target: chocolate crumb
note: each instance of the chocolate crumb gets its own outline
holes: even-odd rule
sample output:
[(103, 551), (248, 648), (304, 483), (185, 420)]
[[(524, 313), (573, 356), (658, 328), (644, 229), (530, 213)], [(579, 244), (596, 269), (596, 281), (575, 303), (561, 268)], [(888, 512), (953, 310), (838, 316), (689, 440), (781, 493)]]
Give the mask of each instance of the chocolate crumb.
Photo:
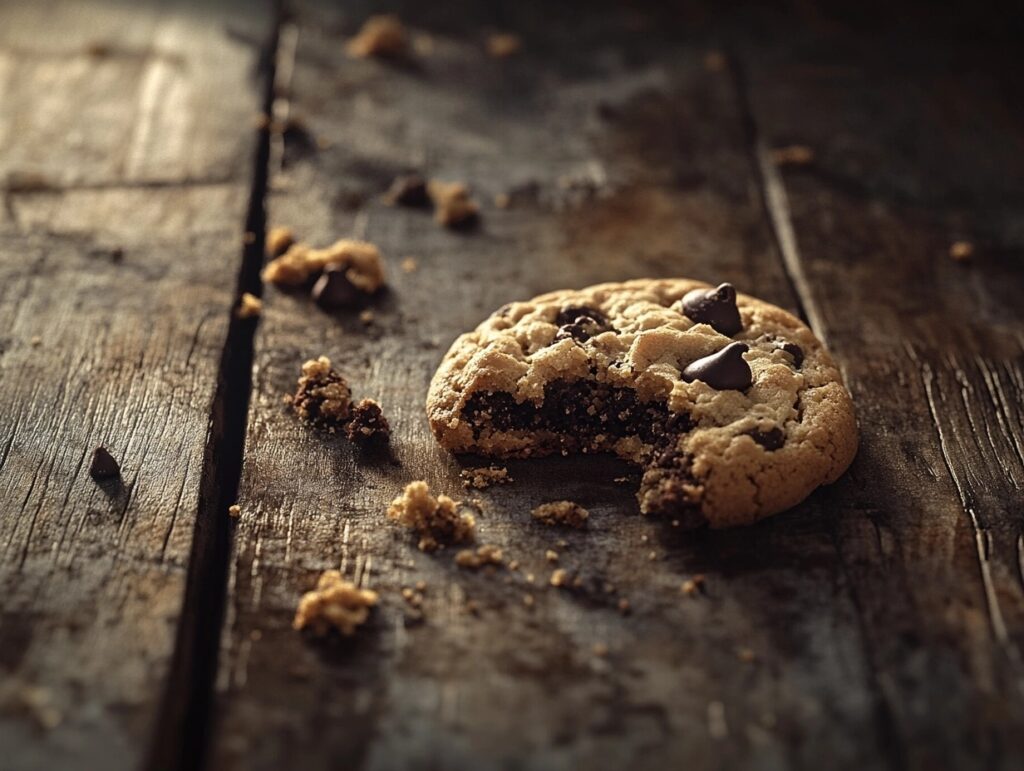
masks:
[(431, 202), (427, 187), (427, 181), (421, 176), (417, 174), (412, 174), (396, 177), (384, 197), (385, 204), (421, 208), (429, 206)]
[(352, 407), (349, 420), (345, 428), (346, 434), (349, 440), (359, 443), (386, 442), (390, 436), (390, 426), (382, 411), (379, 403), (371, 399), (363, 399)]
[(347, 270), (340, 266), (330, 266), (323, 271), (312, 288), (310, 295), (313, 300), (321, 309), (329, 311), (353, 306), (358, 302), (362, 293), (347, 277)]
[(103, 446), (95, 448), (89, 470), (90, 475), (96, 480), (105, 480), (115, 478), (120, 476), (120, 468), (118, 463), (114, 457)]
[(290, 399), (292, 406), (299, 418), (333, 434), (345, 427), (351, 413), (351, 392), (347, 382), (342, 375), (332, 368), (330, 359), (325, 356), (321, 356), (314, 360), (309, 360), (304, 363), (296, 392)]

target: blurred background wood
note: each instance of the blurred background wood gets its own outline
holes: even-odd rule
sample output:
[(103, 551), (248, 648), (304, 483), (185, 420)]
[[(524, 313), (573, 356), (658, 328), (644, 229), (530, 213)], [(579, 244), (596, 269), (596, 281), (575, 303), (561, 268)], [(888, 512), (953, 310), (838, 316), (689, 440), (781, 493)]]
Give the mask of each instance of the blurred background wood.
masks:
[[(181, 32), (191, 12), (127, 16), (112, 50), (146, 50), (162, 33), (202, 65), (202, 76), (174, 76), (168, 62), (132, 73), (58, 68), (46, 100), (23, 78), (0, 80), (15, 105), (0, 116), (0, 136), (38, 125), (0, 156), (10, 188), (1, 252), (11, 341), (0, 358), (0, 409), (25, 414), (0, 460), (0, 501), (4, 501), (0, 663), (13, 682), (43, 686), (61, 702), (62, 726), (47, 733), (37, 713), (6, 709), (0, 723), (19, 769), (43, 760), (85, 769), (115, 736), (127, 765), (137, 765), (165, 676), (173, 693), (217, 663), (212, 720), (197, 712), (175, 766), (188, 766), (208, 740), (210, 768), (602, 768), (688, 766), (707, 768), (1014, 768), (1024, 747), (1024, 616), (1020, 492), (1024, 477), (1022, 288), (1024, 139), (1013, 44), (1020, 23), (989, 7), (958, 15), (917, 6), (676, 8), (663, 5), (417, 3), (294, 3), (279, 18), (276, 118), (293, 120), (266, 169), (249, 165), (260, 86), (245, 78), (271, 17), (234, 7), (193, 35)], [(792, 511), (744, 531), (686, 534), (636, 515), (627, 467), (605, 458), (553, 459), (509, 464), (515, 483), (481, 492), (480, 542), (498, 544), (520, 570), (473, 573), (455, 568), (450, 551), (428, 556), (382, 518), (385, 505), (413, 478), (458, 496), (460, 462), (437, 449), (422, 414), (426, 384), (449, 342), (505, 302), (557, 288), (646, 275), (723, 280), (804, 315), (837, 355), (859, 408), (863, 447), (849, 474)], [(188, 545), (197, 504), (204, 431), (229, 315), (247, 182), (269, 173), (268, 218), (318, 246), (350, 234), (376, 242), (387, 256), (391, 288), (366, 325), (354, 313), (324, 314), (304, 297), (269, 290), (252, 346), (255, 364), (234, 543), (205, 550), (192, 576), (228, 571), (226, 616), (219, 648), (191, 636), (168, 673), (174, 621), (203, 622), (193, 597), (180, 608)], [(306, 357), (328, 354), (360, 395), (380, 399), (393, 425), (392, 456), (366, 455), (300, 426), (281, 404)], [(289, 628), (297, 597), (333, 566), (383, 593), (371, 623), (345, 645), (314, 645)], [(443, 231), (425, 211), (386, 207), (379, 198), (395, 175), (415, 169), (435, 178), (469, 182), (484, 212), (476, 232)], [(133, 437), (141, 463), (129, 493), (135, 546), (99, 514), (95, 489), (74, 465), (109, 435)], [(343, 45), (370, 13), (395, 9), (413, 33), (411, 62), (349, 60)], [(81, 244), (107, 243), (104, 195), (134, 214), (114, 240), (137, 243), (149, 272), (129, 282), (133, 251), (119, 264), (86, 262)], [(532, 524), (529, 509), (554, 498), (574, 498), (593, 512), (587, 531), (562, 533)], [(68, 137), (80, 97), (93, 116), (78, 152), (41, 139)], [(584, 581), (572, 592), (548, 587), (547, 548)], [(12, 191), (11, 170), (39, 169), (66, 189)], [(21, 33), (3, 42), (12, 65), (42, 79)], [(488, 34), (517, 33), (522, 51), (499, 61), (485, 53)], [(31, 244), (48, 286), (16, 291)], [(400, 589), (426, 581), (422, 620), (401, 598)], [(136, 403), (161, 414), (130, 431), (140, 408), (108, 396), (130, 387)], [(145, 326), (153, 298), (166, 298), (173, 324)], [(6, 10), (21, 31), (39, 22), (27, 6)], [(143, 105), (119, 123), (110, 95)], [(78, 583), (74, 548), (97, 554)], [(211, 195), (178, 225), (185, 195)], [(706, 593), (684, 597), (681, 583), (703, 574)], [(104, 328), (111, 306), (130, 343)], [(955, 241), (974, 245), (970, 261), (949, 256)], [(52, 534), (75, 517), (85, 523), (62, 541)], [(168, 446), (151, 425), (181, 424)], [(109, 155), (113, 135), (126, 136), (120, 162)], [(73, 689), (69, 670), (83, 658), (89, 664)], [(114, 622), (90, 609), (119, 603)]]

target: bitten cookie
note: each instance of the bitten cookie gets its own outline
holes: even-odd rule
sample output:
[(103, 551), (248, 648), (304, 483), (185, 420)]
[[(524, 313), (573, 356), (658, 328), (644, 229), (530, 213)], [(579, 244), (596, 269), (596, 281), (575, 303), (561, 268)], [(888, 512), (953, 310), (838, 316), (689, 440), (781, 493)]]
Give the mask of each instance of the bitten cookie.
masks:
[(638, 496), (641, 512), (678, 519), (682, 525), (720, 527), (747, 524), (795, 505), (820, 485), (833, 482), (847, 469), (857, 450), (857, 431), (852, 401), (827, 350), (804, 323), (785, 311), (752, 297), (737, 294), (729, 283), (714, 287), (687, 279), (642, 280), (554, 292), (502, 307), (471, 332), (456, 339), (432, 380), (426, 404), (430, 425), (441, 445), (454, 452), (501, 457), (536, 457), (554, 453), (611, 452), (644, 468)]

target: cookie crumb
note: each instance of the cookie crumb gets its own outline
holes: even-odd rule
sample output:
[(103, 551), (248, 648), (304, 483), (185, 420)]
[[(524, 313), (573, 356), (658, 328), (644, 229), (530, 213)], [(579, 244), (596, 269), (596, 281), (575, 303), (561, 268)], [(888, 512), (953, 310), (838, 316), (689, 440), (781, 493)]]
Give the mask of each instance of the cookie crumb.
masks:
[(387, 510), (388, 518), (418, 533), (420, 537), (418, 548), (425, 552), (433, 551), (444, 545), (472, 542), (475, 537), (475, 517), (468, 511), (469, 507), (442, 494), (435, 498), (430, 494), (428, 485), (422, 481), (413, 481), (406, 486), (402, 494), (394, 499)]
[(241, 514), (241, 508), (239, 504), (234, 504), (228, 507), (228, 515), (233, 518), (239, 518)]
[(382, 14), (368, 17), (360, 30), (346, 45), (346, 51), (350, 57), (357, 58), (379, 57), (384, 58), (399, 58), (407, 52), (407, 35), (404, 26), (396, 14)]
[(267, 234), (266, 241), (266, 253), (269, 257), (274, 258), (279, 256), (288, 250), (295, 242), (294, 234), (291, 228), (282, 226), (271, 227)]
[(522, 41), (520, 37), (511, 33), (496, 33), (489, 36), (487, 40), (486, 46), (488, 54), (494, 58), (507, 58), (519, 52), (522, 46)]
[(965, 240), (960, 240), (951, 244), (949, 248), (949, 256), (954, 260), (960, 262), (965, 262), (970, 260), (974, 257), (975, 251), (975, 247), (973, 243)]
[(485, 489), (493, 485), (510, 483), (514, 480), (509, 476), (507, 468), (503, 467), (490, 466), (463, 470), (459, 473), (463, 484), (466, 489)]
[(550, 563), (554, 563), (558, 562), (559, 558), (559, 554), (553, 550), (549, 549), (545, 551), (545, 559)]
[(390, 426), (382, 411), (379, 403), (372, 399), (363, 399), (352, 407), (349, 420), (345, 428), (347, 439), (359, 443), (386, 442), (390, 436)]
[(435, 207), (435, 219), (439, 224), (452, 228), (468, 227), (475, 223), (479, 216), (479, 207), (470, 196), (469, 188), (462, 182), (446, 182), (433, 180), (428, 183), (428, 193)]
[(431, 202), (427, 187), (427, 182), (420, 174), (410, 174), (399, 176), (394, 179), (384, 197), (384, 203), (393, 206), (402, 206), (419, 208), (429, 206)]
[(648, 553), (648, 560), (651, 561), (655, 561), (658, 559), (658, 555), (656, 551), (652, 551)]
[(550, 585), (558, 588), (565, 586), (569, 583), (570, 578), (567, 569), (559, 568), (552, 572), (549, 581)]
[(303, 243), (294, 243), (282, 254), (271, 261), (262, 271), (263, 280), (281, 287), (300, 287), (329, 268), (337, 268), (348, 282), (358, 291), (367, 295), (374, 293), (384, 285), (385, 279), (382, 255), (377, 247), (370, 243), (352, 239), (340, 239), (324, 249), (314, 249)]
[(93, 479), (98, 481), (111, 479), (120, 476), (120, 469), (119, 464), (106, 448), (100, 447), (95, 448), (90, 466), (89, 473)]
[(236, 310), (236, 316), (240, 319), (247, 319), (260, 316), (262, 312), (263, 304), (261, 299), (250, 293), (246, 292), (241, 295), (238, 306)]
[(408, 587), (402, 587), (401, 594), (403, 598), (410, 606), (419, 609), (422, 605), (424, 598), (422, 591)]
[(479, 569), (488, 565), (500, 566), (504, 564), (503, 555), (501, 549), (493, 545), (482, 545), (475, 550), (471, 549), (460, 550), (455, 557), (455, 562), (459, 567), (469, 569)]
[(609, 653), (609, 649), (606, 643), (598, 642), (593, 644), (592, 650), (593, 654), (597, 657), (602, 658), (606, 657)]
[(770, 155), (771, 159), (776, 166), (805, 166), (811, 164), (815, 158), (815, 154), (812, 148), (804, 145), (791, 145), (772, 149)]
[(378, 594), (371, 590), (361, 589), (343, 578), (338, 570), (328, 570), (323, 572), (319, 578), (315, 589), (304, 594), (299, 602), (293, 622), (293, 628), (297, 630), (308, 628), (317, 636), (324, 636), (332, 627), (345, 636), (350, 636), (368, 619), (370, 609), (378, 603)]
[(507, 566), (509, 571), (517, 571), (519, 567), (519, 562), (516, 560), (511, 560)]
[(523, 597), (523, 604), (528, 608), (532, 608), (535, 603), (535, 597), (531, 594), (525, 594)]
[(38, 347), (42, 345), (43, 340), (41, 336), (36, 335), (31, 338), (29, 342), (32, 347)]
[(563, 500), (543, 504), (537, 507), (531, 512), (533, 519), (543, 524), (551, 526), (565, 526), (579, 529), (585, 527), (589, 515), (589, 511), (572, 501)]
[(359, 320), (362, 324), (367, 326), (372, 324), (375, 320), (375, 314), (371, 309), (367, 309), (360, 312), (359, 316)]
[(409, 274), (416, 272), (419, 266), (417, 260), (411, 256), (403, 259), (400, 265), (401, 269), (404, 273)]
[(300, 419), (330, 433), (335, 433), (345, 427), (351, 412), (351, 391), (344, 377), (332, 368), (331, 361), (325, 355), (306, 361), (303, 365), (295, 394), (290, 399), (291, 405)]
[(631, 604), (628, 599), (624, 598), (619, 600), (617, 605), (619, 612), (623, 615), (628, 615), (631, 610)]
[(696, 597), (704, 592), (705, 577), (701, 574), (696, 574), (682, 583), (680, 590), (684, 595), (691, 597)]

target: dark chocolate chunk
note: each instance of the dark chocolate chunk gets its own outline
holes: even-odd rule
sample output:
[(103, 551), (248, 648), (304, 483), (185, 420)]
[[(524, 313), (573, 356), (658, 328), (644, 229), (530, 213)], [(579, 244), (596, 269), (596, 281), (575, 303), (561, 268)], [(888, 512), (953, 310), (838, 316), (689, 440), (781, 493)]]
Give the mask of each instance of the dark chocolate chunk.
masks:
[(734, 342), (715, 353), (692, 362), (682, 372), (683, 379), (688, 383), (698, 379), (717, 390), (746, 390), (752, 383), (752, 373), (749, 366), (741, 355), (748, 350), (747, 344), (740, 342)]
[(603, 326), (608, 326), (608, 321), (606, 316), (598, 309), (585, 306), (566, 306), (561, 309), (556, 316), (555, 323), (560, 326), (570, 324), (578, 321), (581, 319), (589, 319)]
[(559, 311), (554, 322), (560, 325), (554, 340), (555, 342), (565, 339), (571, 338), (579, 342), (584, 342), (592, 337), (613, 329), (604, 314), (599, 310), (583, 306), (567, 306)]
[(346, 269), (341, 267), (328, 267), (317, 280), (311, 291), (311, 296), (318, 306), (325, 310), (334, 310), (355, 305), (363, 294), (357, 287), (350, 282), (346, 275)]
[(386, 441), (390, 435), (390, 426), (382, 411), (381, 407), (376, 401), (369, 399), (364, 399), (353, 406), (349, 421), (345, 428), (347, 437), (351, 440), (359, 443), (382, 442)]
[(681, 312), (694, 322), (708, 324), (723, 335), (732, 336), (742, 330), (742, 322), (736, 303), (736, 291), (730, 283), (724, 283), (713, 289), (698, 289), (688, 292), (680, 301)]
[(794, 366), (797, 370), (801, 367), (804, 360), (804, 353), (801, 347), (794, 343), (786, 341), (778, 341), (777, 347), (790, 355), (794, 361)]
[(394, 180), (385, 196), (386, 202), (391, 204), (412, 207), (426, 207), (430, 205), (430, 200), (426, 180), (417, 173), (398, 177)]
[(120, 476), (120, 468), (118, 463), (112, 455), (103, 447), (97, 447), (94, 451), (89, 471), (90, 475), (97, 480), (104, 480), (114, 478)]
[(779, 426), (774, 426), (766, 431), (754, 430), (748, 433), (756, 443), (760, 445), (769, 451), (777, 450), (783, 446), (785, 439), (784, 431)]

